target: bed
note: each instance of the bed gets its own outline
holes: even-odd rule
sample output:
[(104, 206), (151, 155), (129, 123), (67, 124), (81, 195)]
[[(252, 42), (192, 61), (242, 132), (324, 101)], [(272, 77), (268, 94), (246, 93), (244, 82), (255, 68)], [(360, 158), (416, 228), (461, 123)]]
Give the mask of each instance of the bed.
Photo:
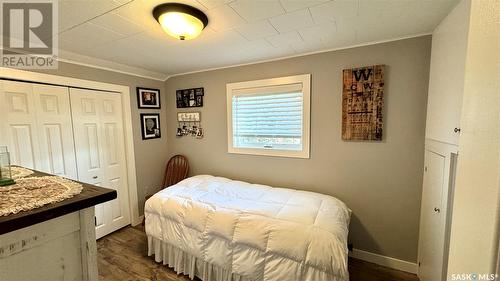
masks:
[(347, 237), (351, 211), (344, 203), (333, 197), (316, 193), (254, 184), (206, 175), (201, 175), (186, 179), (153, 195), (145, 204), (145, 226), (148, 242), (148, 255), (179, 273), (187, 275), (192, 279), (196, 276), (205, 281), (345, 281), (349, 279), (347, 267)]

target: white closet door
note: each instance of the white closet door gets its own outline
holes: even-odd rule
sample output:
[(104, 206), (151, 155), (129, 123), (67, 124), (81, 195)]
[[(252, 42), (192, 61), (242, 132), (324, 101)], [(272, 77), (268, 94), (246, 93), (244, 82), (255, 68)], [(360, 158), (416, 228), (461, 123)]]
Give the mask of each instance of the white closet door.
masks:
[(439, 281), (443, 280), (443, 275), (446, 245), (445, 242), (446, 224), (447, 204), (448, 188), (450, 173), (450, 160), (446, 153), (442, 154), (436, 151), (425, 150), (425, 169), (424, 173), (420, 223), (419, 250), (419, 278), (424, 281)]
[(33, 89), (35, 106), (37, 110), (37, 116), (36, 120), (40, 150), (40, 170), (53, 174), (70, 178), (76, 180), (78, 179), (74, 148), (69, 95), (69, 89), (66, 87), (34, 84)]
[(0, 120), (0, 130), (1, 134), (0, 145), (7, 145), (11, 154), (11, 160), (13, 164), (19, 165), (62, 176), (77, 179), (77, 172), (75, 158), (69, 99), (69, 92), (67, 87), (45, 85), (23, 82), (0, 80), (0, 112), (2, 112)]
[(121, 95), (116, 93), (70, 88), (70, 94), (78, 171), (80, 181), (116, 190), (118, 195), (117, 199), (95, 206), (96, 220), (96, 237), (99, 238), (130, 224), (130, 216), (124, 142)]
[(35, 169), (42, 169), (36, 125), (36, 112), (32, 84), (28, 83), (0, 80), (0, 128), (2, 135), (1, 145), (7, 145), (11, 156), (11, 162), (13, 164)]

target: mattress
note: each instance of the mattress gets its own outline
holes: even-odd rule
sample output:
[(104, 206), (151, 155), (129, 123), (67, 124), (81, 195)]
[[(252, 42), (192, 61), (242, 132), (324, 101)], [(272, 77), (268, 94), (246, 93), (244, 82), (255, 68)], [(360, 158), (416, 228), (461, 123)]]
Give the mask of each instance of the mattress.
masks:
[(318, 281), (343, 281), (348, 280), (347, 262), (348, 258), (347, 237), (351, 211), (343, 202), (331, 196), (305, 191), (254, 184), (206, 175), (201, 175), (186, 179), (153, 195), (145, 204), (145, 226), (148, 239), (148, 253), (155, 256), (155, 260), (171, 267), (179, 273), (189, 275), (191, 279), (197, 276), (205, 281), (240, 281), (244, 280), (269, 281), (297, 280)]

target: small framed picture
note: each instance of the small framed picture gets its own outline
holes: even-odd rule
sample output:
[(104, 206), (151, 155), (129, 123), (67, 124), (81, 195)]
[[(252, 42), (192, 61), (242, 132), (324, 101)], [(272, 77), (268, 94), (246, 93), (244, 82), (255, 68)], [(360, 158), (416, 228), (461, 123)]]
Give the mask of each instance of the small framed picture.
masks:
[(160, 109), (161, 108), (160, 101), (160, 90), (158, 89), (153, 89), (137, 87), (138, 108)]
[(176, 102), (177, 108), (201, 107), (203, 106), (204, 87), (200, 88), (196, 88), (177, 90), (176, 93)]
[(143, 113), (139, 115), (141, 119), (142, 139), (145, 140), (150, 139), (161, 138), (160, 125), (160, 115), (158, 114)]

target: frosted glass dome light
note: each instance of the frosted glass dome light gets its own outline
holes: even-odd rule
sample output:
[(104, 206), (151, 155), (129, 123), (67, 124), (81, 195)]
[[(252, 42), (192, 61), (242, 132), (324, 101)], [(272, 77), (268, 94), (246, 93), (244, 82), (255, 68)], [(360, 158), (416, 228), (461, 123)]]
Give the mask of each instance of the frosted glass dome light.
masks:
[(167, 3), (155, 7), (153, 11), (153, 15), (167, 34), (180, 40), (189, 40), (195, 38), (200, 35), (202, 31), (208, 24), (208, 18), (203, 12), (191, 6), (178, 3)]

